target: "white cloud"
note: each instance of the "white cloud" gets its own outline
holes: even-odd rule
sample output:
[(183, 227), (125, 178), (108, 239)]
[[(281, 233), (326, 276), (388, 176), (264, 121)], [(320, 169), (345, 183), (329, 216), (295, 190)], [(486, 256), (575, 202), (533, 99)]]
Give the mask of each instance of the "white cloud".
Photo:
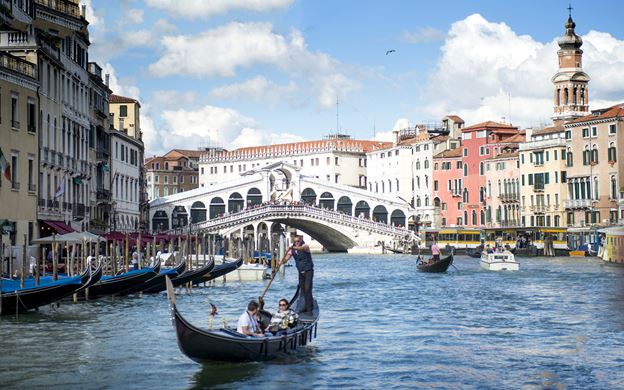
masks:
[(177, 26), (176, 26), (165, 19), (159, 19), (154, 23), (154, 27), (158, 32), (167, 34), (175, 32), (177, 30)]
[(226, 99), (250, 99), (258, 101), (271, 102), (276, 102), (288, 96), (297, 90), (296, 84), (292, 81), (285, 85), (279, 85), (268, 80), (262, 76), (256, 76), (255, 78), (236, 84), (232, 84), (216, 88), (211, 91), (210, 95), (215, 98)]
[(197, 104), (198, 98), (196, 91), (185, 91), (165, 90), (153, 91), (149, 99), (157, 105), (163, 107), (171, 108), (195, 106)]
[(244, 128), (231, 144), (233, 148), (238, 148), (255, 146), (273, 144), (279, 144), (304, 141), (303, 137), (287, 133), (276, 134), (257, 129), (249, 128)]
[[(450, 113), (456, 113), (469, 124), (487, 120), (505, 120), (521, 126), (531, 126), (549, 122), (552, 115), (552, 90), (551, 77), (557, 72), (557, 37), (545, 45), (526, 35), (518, 35), (505, 24), (489, 22), (480, 15), (474, 14), (452, 25), (442, 49), (442, 55), (436, 69), (430, 77), (423, 98), (426, 102), (425, 113), (428, 117), (439, 118)], [(584, 70), (591, 76), (590, 87), (590, 104), (591, 108), (602, 108), (599, 103), (615, 104), (615, 98), (624, 96), (624, 79), (616, 75), (624, 68), (624, 43), (605, 33), (590, 32), (584, 38)], [(562, 22), (561, 35), (565, 31)]]
[(446, 34), (442, 31), (439, 30), (432, 27), (424, 27), (415, 32), (405, 31), (402, 32), (401, 37), (405, 42), (413, 44), (433, 42), (438, 41), (442, 41), (446, 38)]
[(195, 0), (184, 0), (183, 5), (177, 0), (146, 0), (148, 6), (166, 11), (175, 16), (192, 19), (206, 18), (236, 10), (263, 12), (278, 9), (284, 9), (289, 7), (293, 2), (293, 0)]
[(92, 0), (80, 0), (80, 5), (86, 5), (86, 18), (89, 23), (89, 30), (97, 29), (103, 27), (103, 17), (97, 12), (95, 10), (92, 3)]
[(144, 12), (142, 9), (134, 8), (128, 8), (124, 13), (124, 18), (127, 23), (132, 24), (142, 24), (144, 19)]
[(307, 84), (305, 89), (308, 93), (316, 95), (318, 104), (323, 108), (333, 107), (337, 96), (342, 98), (360, 85), (340, 72), (341, 65), (329, 56), (320, 52), (310, 52), (300, 31), (293, 30), (288, 37), (274, 33), (270, 23), (247, 23), (233, 22), (226, 25), (193, 36), (181, 35), (163, 37), (162, 42), (165, 49), (161, 58), (149, 66), (150, 72), (156, 76), (187, 75), (198, 77), (235, 77), (239, 68), (250, 68), (256, 65), (270, 65)]

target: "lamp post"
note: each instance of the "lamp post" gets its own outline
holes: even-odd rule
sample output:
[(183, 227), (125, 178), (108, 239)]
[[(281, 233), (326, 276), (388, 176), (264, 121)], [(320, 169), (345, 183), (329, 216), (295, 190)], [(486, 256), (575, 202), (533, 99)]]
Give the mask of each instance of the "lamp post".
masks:
[(112, 208), (111, 213), (112, 219), (112, 223), (113, 231), (116, 231), (116, 205), (117, 205), (116, 201), (113, 201), (111, 204)]

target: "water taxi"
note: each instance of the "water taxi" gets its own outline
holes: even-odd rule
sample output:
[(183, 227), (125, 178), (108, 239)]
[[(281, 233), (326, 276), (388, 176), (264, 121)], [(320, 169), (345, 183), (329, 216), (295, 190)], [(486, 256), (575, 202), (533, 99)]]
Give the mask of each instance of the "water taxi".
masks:
[(519, 263), (515, 259), (514, 254), (509, 251), (503, 251), (505, 252), (492, 253), (488, 253), (484, 252), (481, 257), (480, 264), (481, 268), (491, 271), (519, 271)]

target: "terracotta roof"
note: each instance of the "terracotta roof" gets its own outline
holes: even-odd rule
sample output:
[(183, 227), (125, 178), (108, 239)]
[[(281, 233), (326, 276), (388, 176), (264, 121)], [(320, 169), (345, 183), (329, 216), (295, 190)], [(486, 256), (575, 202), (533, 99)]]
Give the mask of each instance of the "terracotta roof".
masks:
[(343, 139), (328, 139), (324, 140), (306, 141), (292, 143), (245, 147), (229, 151), (217, 152), (208, 156), (206, 151), (201, 154), (208, 158), (246, 158), (260, 156), (268, 154), (297, 154), (302, 153), (332, 150), (345, 151), (364, 153), (375, 150), (387, 148), (392, 146), (391, 142)]
[(134, 103), (139, 104), (138, 100), (132, 98), (111, 94), (109, 98), (109, 103)]
[(485, 159), (486, 160), (494, 160), (510, 158), (515, 158), (519, 157), (519, 152), (520, 151), (516, 150), (512, 152), (502, 153), (500, 153), (495, 156)]
[(448, 118), (455, 122), (456, 123), (465, 123), (463, 119), (456, 115), (449, 115), (445, 117)]
[(166, 157), (170, 157), (175, 155), (193, 158), (198, 158), (202, 156), (205, 152), (201, 150), (194, 150), (176, 149), (172, 149), (172, 150), (168, 152), (163, 156)]
[(431, 137), (431, 140), (437, 143), (446, 142), (450, 137), (447, 135), (436, 135)]
[(566, 122), (565, 124), (572, 124), (588, 122), (596, 120), (612, 118), (619, 117), (624, 117), (624, 102), (605, 109), (597, 110), (593, 110), (592, 114)]
[(452, 158), (461, 157), (462, 155), (462, 147), (458, 147), (454, 149), (446, 150), (434, 156), (433, 158)]
[(526, 135), (524, 134), (520, 134), (520, 133), (514, 135), (510, 137), (499, 141), (494, 142), (490, 142), (493, 144), (494, 143), (498, 144), (505, 143), (522, 143), (526, 141)]
[(562, 125), (555, 125), (557, 126), (552, 126), (543, 128), (535, 131), (532, 134), (532, 136), (549, 135), (547, 134), (558, 133), (564, 131), (564, 129)]
[(517, 127), (508, 124), (500, 123), (492, 121), (487, 121), (485, 122), (479, 123), (474, 125), (462, 128), (462, 132), (482, 129), (498, 129), (513, 130), (517, 130)]

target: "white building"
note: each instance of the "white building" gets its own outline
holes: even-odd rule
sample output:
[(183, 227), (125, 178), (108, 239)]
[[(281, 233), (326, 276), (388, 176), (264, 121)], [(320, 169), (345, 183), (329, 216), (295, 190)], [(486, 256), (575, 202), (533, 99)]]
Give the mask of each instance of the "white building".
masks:
[(125, 232), (134, 232), (138, 230), (140, 219), (140, 188), (139, 183), (142, 164), (140, 158), (143, 146), (142, 142), (128, 135), (124, 131), (111, 130), (111, 165), (112, 219), (113, 230)]
[[(414, 222), (419, 222), (426, 226), (440, 226), (436, 221), (436, 209), (433, 203), (433, 156), (445, 150), (452, 149), (459, 145), (458, 134), (463, 122), (459, 117), (450, 116), (445, 118), (441, 125), (434, 128), (444, 130), (430, 135), (430, 126), (419, 125), (413, 128), (393, 132), (394, 140), (392, 144), (377, 148), (367, 154), (367, 162), (368, 188), (370, 192), (396, 196), (400, 200), (411, 205), (415, 209)], [(449, 135), (437, 135), (441, 133)]]
[(228, 181), (247, 171), (270, 164), (281, 162), (287, 163), (302, 168), (301, 174), (329, 182), (361, 188), (367, 188), (367, 171), (366, 153), (376, 148), (388, 146), (392, 144), (385, 142), (358, 140), (353, 140), (346, 136), (332, 136), (322, 140), (299, 142), (293, 143), (241, 148), (232, 151), (220, 150), (211, 150), (201, 157), (199, 163), (199, 182), (200, 188)]

